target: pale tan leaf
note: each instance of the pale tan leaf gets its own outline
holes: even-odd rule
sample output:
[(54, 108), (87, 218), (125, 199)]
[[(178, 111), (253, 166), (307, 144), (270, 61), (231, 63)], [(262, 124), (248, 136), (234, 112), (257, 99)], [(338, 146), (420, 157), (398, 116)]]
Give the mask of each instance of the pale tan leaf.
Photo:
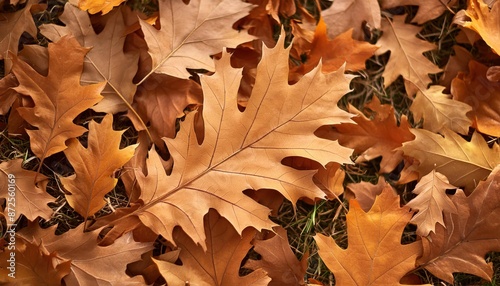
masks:
[(458, 0), (380, 0), (381, 4), (380, 4), (383, 9), (387, 9), (394, 8), (400, 6), (404, 6), (408, 5), (415, 6), (419, 6), (417, 13), (411, 21), (415, 23), (421, 24), (439, 17), (445, 12), (450, 9), (457, 4)]
[(429, 235), (430, 232), (435, 232), (435, 226), (437, 222), (445, 227), (443, 219), (443, 212), (457, 214), (457, 209), (446, 193), (446, 189), (456, 189), (454, 185), (449, 184), (448, 179), (442, 174), (433, 170), (432, 172), (422, 177), (412, 192), (418, 195), (405, 205), (418, 211), (409, 222), (417, 225), (417, 234), (422, 237)]
[(421, 129), (412, 129), (411, 131), (416, 137), (416, 140), (404, 143), (402, 149), (406, 155), (413, 157), (420, 162), (418, 169), (420, 176), (430, 173), (434, 169), (447, 177), (452, 185), (465, 189), (466, 193), (470, 193), (480, 181), (486, 178), (490, 173), (500, 162), (500, 150), (498, 144), (494, 143), (491, 149), (481, 135), (476, 132), (473, 134), (470, 142), (465, 140), (457, 134), (447, 129), (440, 130), (443, 136)]

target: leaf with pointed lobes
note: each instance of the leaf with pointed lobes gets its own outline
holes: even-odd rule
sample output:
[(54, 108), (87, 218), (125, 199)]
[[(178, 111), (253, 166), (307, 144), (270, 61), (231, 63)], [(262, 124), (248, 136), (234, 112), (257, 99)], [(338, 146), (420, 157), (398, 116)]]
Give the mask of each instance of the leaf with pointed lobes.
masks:
[(408, 207), (400, 207), (400, 196), (394, 195), (392, 191), (385, 189), (376, 199), (374, 204), (368, 212), (363, 211), (356, 200), (350, 200), (350, 207), (347, 217), (347, 225), (348, 245), (347, 249), (342, 249), (333, 238), (318, 234), (314, 238), (319, 248), (318, 253), (328, 268), (333, 272), (336, 282), (340, 285), (378, 285), (382, 286), (389, 285), (401, 285), (400, 280), (409, 272), (415, 269), (416, 258), (422, 254), (422, 246), (419, 241), (401, 246), (401, 236), (412, 215)]
[(457, 214), (457, 209), (446, 192), (447, 189), (456, 189), (456, 187), (450, 184), (447, 178), (442, 174), (433, 170), (432, 172), (422, 177), (415, 187), (415, 188), (412, 192), (418, 195), (405, 205), (418, 211), (409, 222), (417, 225), (417, 234), (421, 236), (427, 236), (431, 232), (435, 232), (435, 226), (437, 222), (445, 227), (443, 219), (443, 212)]
[(307, 268), (308, 253), (304, 254), (300, 262), (297, 258), (290, 247), (287, 235), (287, 231), (282, 227), (278, 227), (274, 229), (276, 233), (272, 238), (264, 240), (258, 239), (253, 242), (254, 250), (261, 255), (261, 260), (248, 260), (243, 267), (256, 271), (260, 269), (266, 272), (272, 280), (268, 285), (271, 286), (287, 285), (294, 286), (306, 285), (304, 279)]
[(388, 9), (397, 7), (410, 5), (413, 6), (419, 6), (417, 13), (411, 22), (421, 24), (434, 19), (437, 18), (447, 11), (451, 11), (451, 7), (455, 6), (458, 1), (456, 0), (449, 0), (445, 1), (441, 0), (381, 0), (380, 4), (383, 9)]
[[(500, 55), (500, 5), (498, 1), (495, 1), (492, 5), (491, 9), (483, 0), (468, 0), (467, 10), (462, 10), (457, 13), (455, 22), (478, 33), (481, 37), (493, 50), (496, 54)], [(462, 20), (463, 16), (467, 16), (469, 20)]]
[(91, 14), (95, 14), (101, 12), (102, 14), (103, 15), (109, 13), (114, 7), (118, 6), (122, 3), (126, 1), (124, 0), (79, 0), (78, 2), (78, 6), (81, 10), (86, 11), (87, 11)]
[(453, 285), (454, 278), (452, 274), (457, 272), (473, 274), (491, 282), (493, 274), (492, 262), (485, 262), (485, 255), (492, 251), (500, 252), (500, 222), (498, 218), (500, 214), (500, 169), (498, 165), (491, 173), (485, 181), (481, 181), (468, 197), (459, 189), (451, 199), (457, 209), (456, 213), (444, 212), (444, 226), (438, 223), (435, 233), (431, 233), (428, 237), (422, 239), (423, 247), (423, 255), (418, 261), (419, 266), (423, 267), (439, 278)]
[(288, 79), (289, 49), (284, 49), (284, 35), (274, 49), (264, 48), (262, 59), (257, 68), (256, 82), (245, 110), (240, 112), (238, 105), (238, 91), (242, 70), (231, 68), (229, 54), (223, 53), (221, 60), (217, 61), (215, 75), (200, 78), (204, 94), (203, 111), (203, 141), (199, 142), (194, 119), (200, 111), (190, 112), (180, 124), (180, 129), (175, 138), (164, 138), (174, 164), (171, 174), (167, 176), (157, 152), (152, 148), (146, 161), (147, 172), (136, 169), (137, 184), (141, 193), (139, 199), (140, 207), (119, 220), (138, 218), (150, 229), (172, 242), (172, 230), (178, 225), (197, 243), (203, 245), (205, 240), (203, 218), (209, 209), (215, 209), (234, 226), (239, 234), (247, 227), (259, 229), (271, 229), (275, 224), (268, 218), (270, 210), (243, 193), (246, 190), (274, 189), (294, 204), (301, 198), (313, 200), (325, 197), (325, 193), (315, 184), (314, 177), (316, 170), (298, 170), (282, 163), (282, 159), (293, 156), (302, 157), (316, 162), (324, 167), (331, 162), (350, 163), (351, 149), (340, 146), (337, 142), (316, 136), (314, 132), (321, 126), (351, 121), (352, 115), (340, 109), (337, 104), (341, 97), (349, 91), (349, 83), (352, 76), (345, 75), (343, 69), (327, 74), (322, 73), (320, 66), (304, 76), (298, 83), (289, 86)]
[(255, 229), (248, 228), (243, 231), (241, 235), (237, 233), (230, 223), (212, 209), (205, 217), (204, 222), (205, 231), (207, 235), (206, 240), (206, 250), (192, 241), (190, 237), (179, 228), (174, 231), (173, 237), (180, 249), (179, 257), (182, 262), (182, 266), (169, 262), (152, 258), (158, 267), (160, 272), (167, 282), (168, 285), (177, 286), (191, 285), (208, 286), (223, 286), (244, 285), (267, 286), (271, 278), (267, 276), (265, 271), (261, 269), (256, 270), (249, 274), (244, 276), (239, 275), (240, 266), (244, 258), (252, 246), (251, 241), (254, 237), (256, 233)]
[(455, 99), (470, 106), (472, 110), (470, 114), (473, 121), (473, 126), (482, 133), (497, 137), (500, 137), (500, 83), (487, 79), (489, 68), (481, 63), (474, 61), (469, 61), (469, 73), (459, 73), (457, 77), (452, 82), (451, 87), (451, 91)]
[(255, 38), (242, 31), (242, 32), (232, 29), (233, 23), (247, 14), (250, 9), (251, 5), (242, 1), (224, 0), (191, 0), (187, 6), (183, 1), (173, 0), (159, 1), (160, 25), (160, 30), (141, 19), (140, 22), (153, 64), (151, 72), (166, 74), (179, 78), (188, 79), (191, 74), (185, 69), (204, 69), (210, 71), (214, 71), (214, 64), (210, 56), (219, 52), (225, 47), (233, 48), (242, 43), (253, 40)]
[(491, 149), (485, 140), (479, 133), (475, 132), (469, 142), (454, 132), (447, 129), (442, 130), (441, 135), (422, 129), (412, 129), (411, 132), (416, 136), (415, 140), (403, 143), (402, 149), (406, 156), (410, 156), (420, 161), (417, 170), (421, 177), (429, 173), (434, 170), (446, 176), (452, 185), (462, 188), (468, 195), (472, 192), (478, 182), (486, 178), (490, 173), (500, 162), (500, 149), (498, 144), (495, 142)]
[(135, 149), (138, 145), (130, 145), (123, 149), (119, 148), (122, 135), (124, 131), (114, 131), (112, 126), (113, 120), (113, 116), (109, 114), (105, 116), (100, 124), (92, 120), (89, 124), (88, 147), (84, 148), (78, 140), (73, 138), (68, 141), (68, 148), (64, 152), (76, 173), (68, 177), (59, 177), (64, 189), (70, 193), (65, 195), (68, 202), (73, 209), (85, 218), (93, 215), (98, 211), (106, 204), (104, 196), (114, 188), (118, 181), (114, 176), (115, 171), (122, 167), (134, 154)]
[(100, 93), (105, 86), (105, 82), (84, 86), (80, 85), (80, 78), (83, 70), (84, 58), (89, 49), (81, 47), (73, 36), (65, 36), (55, 43), (50, 43), (48, 47), (49, 57), (49, 67), (47, 76), (43, 76), (38, 73), (26, 63), (15, 58), (12, 71), (20, 85), (14, 88), (17, 92), (31, 97), (34, 103), (34, 107), (22, 107), (17, 109), (23, 118), (36, 129), (27, 130), (30, 140), (30, 148), (36, 156), (43, 161), (47, 157), (67, 149), (66, 141), (71, 138), (75, 138), (81, 135), (86, 131), (84, 127), (74, 124), (73, 120), (81, 113), (90, 108), (102, 99)]

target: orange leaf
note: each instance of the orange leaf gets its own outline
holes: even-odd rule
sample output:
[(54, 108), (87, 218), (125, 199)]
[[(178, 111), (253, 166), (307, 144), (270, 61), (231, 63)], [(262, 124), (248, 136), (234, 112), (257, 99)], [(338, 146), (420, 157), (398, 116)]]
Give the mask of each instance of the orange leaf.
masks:
[(239, 270), (243, 259), (252, 246), (250, 242), (255, 237), (256, 230), (248, 228), (243, 231), (241, 237), (235, 230), (228, 221), (212, 210), (205, 216), (204, 223), (205, 232), (207, 233), (206, 244), (207, 250), (193, 242), (190, 237), (179, 228), (174, 231), (173, 237), (180, 249), (180, 253), (179, 257), (182, 262), (182, 266), (170, 262), (154, 259), (153, 260), (157, 265), (162, 275), (166, 280), (168, 285), (180, 286), (184, 285), (211, 286), (218, 285), (222, 286), (245, 285), (266, 286), (271, 279), (266, 274), (264, 270), (256, 270), (245, 276), (239, 276)]
[[(21, 214), (33, 222), (37, 217), (41, 217), (47, 220), (52, 216), (53, 210), (46, 205), (56, 200), (46, 192), (46, 186), (48, 182), (48, 178), (44, 176), (32, 171), (26, 170), (22, 168), (23, 159), (17, 159), (4, 162), (0, 164), (0, 198), (5, 198), (7, 201), (4, 212), (6, 216), (9, 224), (14, 224)], [(35, 185), (35, 177), (37, 178)], [(8, 214), (16, 214), (13, 216)]]
[(101, 100), (100, 94), (106, 83), (93, 84), (86, 86), (80, 86), (80, 78), (83, 67), (83, 59), (88, 49), (80, 47), (76, 40), (72, 37), (67, 36), (62, 38), (56, 43), (49, 44), (49, 72), (46, 77), (39, 74), (26, 63), (15, 59), (12, 71), (21, 85), (14, 89), (19, 93), (32, 97), (34, 104), (33, 108), (24, 107), (16, 109), (26, 121), (38, 129), (26, 131), (30, 137), (30, 145), (34, 154), (43, 161), (47, 157), (59, 152), (67, 148), (65, 143), (67, 139), (75, 138), (83, 134), (86, 129), (73, 123), (74, 118)]
[(308, 254), (303, 255), (301, 262), (299, 261), (291, 249), (289, 243), (286, 229), (279, 227), (275, 228), (276, 234), (274, 237), (266, 240), (257, 240), (253, 243), (255, 251), (260, 254), (262, 258), (259, 260), (248, 260), (243, 267), (256, 271), (260, 269), (266, 272), (272, 279), (268, 286), (291, 285), (305, 285), (304, 277), (306, 273)]
[(69, 161), (75, 170), (75, 174), (68, 177), (58, 177), (64, 187), (70, 194), (66, 196), (69, 204), (81, 215), (85, 218), (91, 216), (105, 205), (104, 196), (115, 187), (118, 180), (113, 176), (114, 172), (125, 164), (134, 155), (134, 151), (137, 145), (130, 145), (123, 149), (119, 149), (120, 145), (121, 137), (124, 131), (114, 131), (112, 128), (113, 115), (108, 114), (103, 119), (100, 125), (92, 120), (89, 125), (88, 148), (83, 147), (78, 140), (73, 138), (68, 141), (68, 148), (64, 152)]
[(451, 199), (458, 211), (454, 213), (445, 212), (444, 219), (444, 226), (437, 224), (435, 233), (431, 233), (429, 237), (422, 239), (424, 254), (418, 261), (419, 265), (427, 269), (434, 275), (452, 284), (454, 279), (452, 274), (457, 272), (468, 273), (479, 276), (491, 282), (493, 271), (491, 263), (485, 262), (485, 255), (491, 251), (500, 251), (500, 219), (500, 194), (499, 190), (500, 174), (500, 167), (496, 167), (486, 181), (481, 181), (471, 195), (466, 197), (460, 189)]
[(109, 13), (114, 7), (119, 5), (124, 2), (126, 1), (124, 0), (79, 0), (78, 3), (78, 7), (82, 10), (87, 11), (92, 14), (96, 14), (97, 13), (102, 12), (102, 15)]
[(500, 123), (500, 83), (491, 81), (487, 78), (488, 67), (475, 61), (469, 62), (469, 74), (461, 73), (452, 81), (451, 91), (456, 100), (466, 103), (472, 107), (471, 117), (474, 119), (473, 125), (480, 132), (497, 137), (500, 136), (500, 128), (498, 127)]
[(422, 177), (412, 192), (418, 195), (405, 205), (419, 212), (409, 222), (418, 225), (417, 234), (421, 236), (427, 236), (430, 232), (434, 232), (436, 223), (443, 225), (446, 229), (446, 226), (443, 221), (443, 211), (449, 213), (457, 213), (457, 209), (445, 192), (448, 189), (456, 189), (456, 187), (450, 184), (447, 178), (442, 174), (433, 170), (432, 172)]
[(92, 26), (89, 16), (86, 12), (82, 11), (67, 2), (63, 13), (59, 18), (66, 26), (61, 26), (53, 24), (45, 24), (40, 27), (41, 33), (52, 41), (57, 41), (62, 37), (66, 35), (73, 35), (82, 46), (87, 47), (92, 49), (85, 55), (84, 62), (84, 67), (80, 82), (85, 85), (98, 83), (104, 81), (108, 81), (102, 93), (104, 99), (91, 108), (98, 112), (115, 113), (127, 110), (127, 105), (132, 103), (136, 89), (133, 79), (137, 72), (139, 56), (137, 52), (124, 52), (125, 34), (126, 29), (121, 8), (109, 15), (106, 24), (101, 32), (96, 34)]
[(400, 208), (400, 199), (390, 191), (386, 189), (377, 197), (373, 206), (368, 213), (363, 211), (356, 200), (351, 200), (349, 212), (347, 218), (348, 248), (344, 249), (338, 246), (333, 238), (318, 233), (314, 238), (319, 248), (318, 253), (329, 269), (333, 272), (336, 282), (340, 285), (404, 285), (399, 283), (402, 277), (415, 268), (416, 258), (421, 255), (422, 248), (420, 243), (416, 242), (401, 246), (401, 237), (405, 227), (410, 219), (412, 214), (407, 207)]

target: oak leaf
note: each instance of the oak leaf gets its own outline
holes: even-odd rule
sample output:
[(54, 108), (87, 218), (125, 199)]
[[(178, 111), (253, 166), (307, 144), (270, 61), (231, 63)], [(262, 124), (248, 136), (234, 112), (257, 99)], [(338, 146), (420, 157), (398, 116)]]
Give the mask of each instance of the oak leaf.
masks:
[(37, 30), (30, 11), (30, 8), (35, 1), (30, 1), (24, 8), (13, 13), (0, 13), (1, 23), (2, 27), (0, 30), (0, 60), (5, 60), (5, 65), (4, 74), (8, 74), (12, 67), (13, 63), (12, 58), (9, 53), (16, 55), (18, 51), (19, 43), (20, 38), (24, 32), (28, 32), (32, 37), (36, 38)]
[(465, 114), (473, 109), (463, 102), (451, 99), (451, 95), (443, 93), (445, 87), (436, 85), (432, 85), (427, 90), (418, 90), (415, 98), (410, 108), (416, 121), (423, 119), (423, 127), (429, 131), (438, 132), (442, 129), (445, 128), (452, 130), (461, 134), (467, 134), (470, 126), (472, 122)]
[[(47, 204), (56, 200), (46, 192), (46, 187), (48, 182), (48, 178), (33, 171), (23, 169), (22, 166), (23, 159), (15, 159), (0, 163), (0, 198), (6, 198), (6, 207), (4, 212), (9, 224), (14, 224), (22, 213), (29, 221), (34, 221), (37, 217), (41, 217), (47, 220), (51, 217), (53, 211)], [(9, 215), (14, 213), (14, 217)], [(9, 195), (12, 191), (13, 196)], [(13, 202), (11, 198), (14, 198)]]
[(342, 33), (332, 40), (329, 40), (326, 32), (328, 27), (321, 18), (316, 28), (310, 51), (307, 54), (307, 59), (305, 63), (292, 69), (290, 74), (291, 82), (295, 82), (302, 75), (310, 71), (317, 66), (321, 59), (323, 72), (331, 72), (337, 70), (345, 63), (345, 70), (354, 71), (365, 69), (365, 61), (372, 56), (378, 47), (370, 44), (352, 39), (352, 29)]
[(456, 44), (453, 48), (455, 54), (450, 57), (446, 65), (443, 70), (443, 74), (440, 79), (440, 85), (445, 86), (450, 91), (452, 80), (461, 72), (467, 72), (469, 63), (473, 58), (472, 54), (466, 49)]
[(259, 268), (266, 272), (268, 276), (272, 279), (268, 286), (291, 285), (289, 286), (305, 285), (304, 278), (307, 268), (307, 264), (308, 254), (304, 254), (301, 261), (299, 261), (291, 249), (289, 243), (286, 229), (279, 227), (274, 229), (276, 233), (274, 237), (264, 240), (255, 240), (253, 243), (255, 251), (261, 255), (261, 260), (248, 260), (243, 267), (257, 271)]
[(365, 35), (363, 29), (364, 22), (368, 24), (371, 29), (380, 29), (381, 25), (381, 13), (378, 1), (374, 0), (366, 0), (362, 1), (356, 0), (336, 0), (327, 10), (322, 11), (321, 15), (328, 26), (328, 35), (332, 38), (334, 38), (350, 29), (354, 29), (352, 35), (355, 40), (365, 40)]
[(109, 13), (115, 6), (119, 6), (122, 3), (126, 1), (124, 0), (79, 0), (78, 3), (78, 7), (82, 10), (87, 11), (92, 14), (96, 14), (97, 13), (102, 12), (102, 15)]
[(422, 177), (412, 192), (418, 195), (406, 204), (406, 206), (418, 211), (410, 221), (410, 223), (416, 224), (418, 228), (416, 232), (419, 236), (427, 236), (431, 232), (435, 232), (435, 226), (437, 222), (446, 228), (443, 219), (443, 212), (450, 213), (457, 213), (457, 209), (446, 193), (446, 189), (456, 189), (454, 185), (449, 184), (448, 179), (442, 174), (433, 170), (432, 172)]
[(444, 213), (444, 225), (449, 226), (436, 225), (436, 233), (431, 233), (429, 237), (422, 239), (423, 247), (423, 255), (418, 261), (419, 265), (429, 270), (432, 274), (449, 283), (453, 284), (453, 273), (459, 272), (473, 274), (491, 281), (493, 273), (492, 264), (486, 262), (484, 256), (491, 251), (500, 251), (500, 222), (498, 218), (500, 214), (500, 167), (496, 167), (486, 181), (481, 181), (473, 192), (468, 197), (459, 189), (451, 199), (457, 209), (457, 213)]
[(369, 212), (364, 212), (356, 200), (351, 200), (347, 220), (348, 248), (342, 249), (333, 238), (318, 234), (314, 238), (319, 248), (318, 253), (328, 268), (333, 272), (336, 282), (340, 285), (404, 285), (399, 282), (408, 272), (414, 269), (417, 257), (421, 255), (422, 247), (420, 243), (416, 242), (401, 246), (401, 237), (405, 227), (410, 219), (412, 214), (407, 207), (400, 207), (400, 198), (387, 189), (378, 196)]
[(89, 52), (85, 55), (83, 72), (80, 81), (82, 85), (87, 85), (107, 81), (106, 86), (101, 93), (104, 98), (96, 105), (91, 108), (98, 112), (115, 113), (127, 110), (127, 105), (132, 103), (136, 89), (133, 79), (136, 74), (138, 67), (139, 53), (132, 51), (124, 52), (124, 48), (126, 27), (124, 21), (121, 8), (114, 11), (108, 18), (103, 30), (97, 34), (92, 26), (89, 16), (86, 12), (82, 11), (67, 2), (63, 13), (59, 18), (66, 26), (61, 26), (53, 24), (45, 24), (40, 27), (41, 33), (53, 42), (57, 41), (62, 37), (66, 35), (73, 35), (83, 47), (91, 48)]
[[(334, 125), (332, 129), (320, 128), (320, 136), (336, 140), (343, 146), (353, 148), (359, 156), (355, 162), (364, 162), (382, 156), (382, 160), (380, 164), (380, 173), (388, 173), (395, 169), (398, 164), (403, 160), (403, 152), (395, 149), (402, 146), (402, 143), (413, 140), (414, 136), (410, 131), (410, 126), (407, 120), (406, 116), (402, 116), (399, 126), (396, 120), (393, 107), (389, 105), (382, 105), (377, 97), (373, 97), (372, 101), (365, 107), (372, 110), (372, 119), (368, 118), (354, 107), (349, 104), (349, 112), (358, 115), (351, 119), (357, 124), (349, 123), (345, 123)], [(381, 107), (388, 107), (388, 110), (383, 111)]]
[(195, 69), (204, 69), (210, 71), (214, 71), (214, 65), (210, 55), (220, 52), (223, 47), (235, 47), (239, 44), (252, 40), (254, 38), (245, 32), (239, 32), (231, 28), (233, 23), (247, 14), (251, 6), (243, 1), (223, 0), (210, 0), (206, 1), (196, 0), (191, 0), (189, 5), (177, 0), (159, 1), (160, 26), (159, 30), (141, 19), (140, 24), (151, 55), (153, 68), (151, 72), (167, 74), (175, 77), (187, 79), (190, 75), (186, 68)]
[(55, 226), (45, 229), (41, 229), (36, 221), (17, 233), (19, 239), (31, 240), (45, 249), (48, 253), (57, 255), (57, 259), (58, 263), (64, 263), (70, 260), (71, 266), (70, 273), (62, 279), (66, 285), (139, 285), (144, 285), (144, 279), (138, 276), (131, 278), (125, 272), (127, 264), (140, 260), (142, 254), (154, 248), (151, 243), (143, 243), (134, 241), (131, 233), (126, 234), (118, 239), (110, 246), (102, 247), (97, 245), (99, 230), (91, 232), (83, 232), (83, 224), (61, 235), (55, 235)]
[(137, 145), (130, 145), (123, 149), (119, 149), (120, 145), (121, 137), (124, 131), (114, 131), (112, 127), (113, 119), (112, 115), (109, 114), (105, 116), (100, 124), (92, 120), (89, 124), (88, 147), (82, 146), (78, 139), (73, 138), (68, 140), (68, 147), (64, 152), (67, 158), (75, 171), (75, 174), (68, 177), (59, 177), (63, 187), (70, 193), (65, 195), (68, 202), (73, 209), (85, 218), (93, 215), (102, 208), (105, 204), (104, 196), (114, 188), (117, 183), (118, 179), (114, 178), (114, 172), (125, 164), (134, 155), (134, 151)]
[(391, 191), (395, 196), (398, 193), (393, 189), (391, 185), (387, 183), (384, 177), (380, 176), (376, 185), (372, 184), (373, 183), (363, 181), (358, 183), (351, 183), (346, 186), (345, 198), (348, 200), (354, 199), (354, 197), (363, 211), (368, 212), (372, 207), (375, 201), (376, 197), (385, 191)]
[[(150, 150), (147, 162), (147, 175), (135, 169), (138, 185), (141, 189), (141, 207), (120, 219), (125, 220), (137, 217), (147, 226), (171, 242), (172, 229), (177, 225), (197, 243), (204, 243), (202, 219), (210, 208), (215, 209), (232, 224), (239, 233), (249, 226), (259, 229), (271, 229), (274, 225), (268, 218), (269, 210), (241, 192), (248, 189), (275, 189), (294, 204), (300, 198), (314, 199), (324, 197), (325, 193), (314, 183), (313, 177), (317, 170), (298, 170), (281, 164), (284, 158), (294, 156), (303, 157), (317, 162), (324, 166), (331, 162), (349, 163), (352, 150), (341, 146), (337, 142), (317, 137), (313, 132), (323, 125), (350, 121), (350, 114), (338, 108), (337, 102), (347, 92), (351, 76), (344, 75), (342, 69), (330, 74), (321, 74), (321, 67), (316, 68), (294, 85), (288, 85), (288, 50), (283, 49), (284, 41), (283, 35), (274, 49), (264, 49), (263, 58), (257, 69), (256, 82), (244, 113), (238, 109), (237, 95), (241, 74), (240, 70), (231, 68), (228, 54), (224, 53), (221, 60), (216, 62), (216, 71), (214, 75), (201, 77), (204, 94), (203, 113), (204, 128), (203, 141), (199, 144), (194, 125), (195, 112), (188, 113), (175, 139), (164, 138), (174, 162), (172, 173), (168, 177), (154, 148)], [(196, 204), (186, 198), (196, 199)]]
[[(394, 16), (393, 21), (386, 19), (382, 21), (381, 29), (383, 33), (382, 37), (376, 42), (380, 48), (376, 51), (375, 55), (381, 55), (391, 50), (390, 58), (387, 63), (383, 74), (384, 80), (384, 87), (388, 86), (396, 80), (400, 75), (406, 80), (412, 83), (422, 90), (426, 90), (431, 81), (428, 74), (434, 74), (442, 71), (422, 54), (430, 50), (436, 49), (435, 45), (423, 40), (418, 39), (416, 36), (419, 32), (421, 28), (417, 26), (405, 23), (406, 14), (399, 16)], [(405, 84), (406, 88), (408, 94), (413, 95), (417, 90), (413, 87)]]
[(406, 155), (413, 157), (420, 162), (418, 169), (420, 176), (430, 173), (434, 169), (447, 177), (452, 185), (465, 188), (465, 192), (469, 193), (473, 191), (477, 183), (487, 177), (490, 173), (500, 162), (500, 149), (498, 144), (494, 143), (491, 149), (482, 136), (476, 132), (472, 136), (470, 142), (465, 140), (457, 134), (447, 129), (440, 130), (443, 136), (426, 130), (420, 129), (412, 129), (411, 131), (417, 138), (413, 141), (403, 143), (402, 149)]
[(241, 237), (227, 220), (222, 217), (214, 211), (212, 209), (206, 216), (204, 220), (204, 227), (207, 235), (206, 242), (207, 249), (205, 250), (199, 245), (193, 242), (189, 236), (180, 229), (174, 230), (173, 238), (181, 249), (179, 257), (182, 262), (182, 266), (169, 262), (153, 259), (166, 281), (168, 285), (179, 286), (190, 285), (209, 286), (218, 285), (222, 286), (245, 285), (250, 285), (263, 286), (268, 285), (271, 278), (267, 276), (265, 271), (260, 269), (253, 272), (245, 276), (239, 276), (239, 270), (243, 259), (252, 246), (251, 241), (257, 232), (253, 229), (247, 228), (241, 233)]
[[(0, 282), (3, 285), (61, 285), (61, 281), (63, 277), (69, 274), (71, 265), (69, 261), (60, 261), (54, 252), (50, 253), (45, 249), (41, 243), (31, 242), (20, 237), (14, 237), (14, 244), (6, 244), (2, 253), (0, 251)], [(11, 259), (11, 253), (15, 253), (13, 267), (16, 270), (12, 271), (8, 268), (12, 266), (8, 260)], [(15, 245), (14, 251), (7, 246)], [(14, 273), (14, 278), (8, 274)], [(0, 240), (0, 245), (4, 242)]]
[(80, 77), (83, 67), (83, 59), (88, 49), (80, 47), (75, 39), (67, 36), (62, 38), (56, 43), (49, 44), (49, 72), (47, 76), (42, 76), (35, 71), (26, 63), (15, 59), (12, 71), (19, 82), (19, 86), (14, 89), (18, 92), (31, 97), (34, 103), (34, 107), (23, 107), (17, 109), (21, 115), (28, 123), (37, 128), (33, 130), (27, 130), (30, 140), (31, 149), (35, 155), (43, 161), (47, 157), (66, 149), (65, 140), (83, 135), (86, 129), (73, 123), (74, 118), (101, 100), (100, 93), (104, 87), (105, 83), (101, 83), (84, 86), (80, 86)]
[(500, 55), (500, 28), (499, 30), (500, 22), (500, 5), (496, 0), (492, 5), (491, 10), (489, 7), (483, 0), (468, 0), (467, 10), (463, 10), (456, 16), (459, 17), (463, 14), (470, 18), (470, 21), (458, 21), (459, 24), (478, 33), (485, 42), (492, 48), (495, 53)]
[(387, 9), (394, 8), (400, 6), (405, 6), (409, 5), (414, 6), (419, 6), (417, 13), (412, 20), (413, 24), (414, 23), (422, 24), (426, 22), (434, 19), (442, 15), (446, 11), (452, 9), (449, 7), (455, 6), (458, 1), (456, 0), (442, 1), (444, 0), (381, 0), (380, 4), (383, 9)]
[(469, 74), (461, 73), (452, 81), (451, 90), (454, 98), (469, 105), (472, 109), (471, 116), (473, 119), (473, 126), (482, 133), (494, 136), (500, 136), (500, 128), (498, 128), (500, 121), (500, 83), (491, 81), (487, 78), (488, 67), (475, 61), (469, 62)]

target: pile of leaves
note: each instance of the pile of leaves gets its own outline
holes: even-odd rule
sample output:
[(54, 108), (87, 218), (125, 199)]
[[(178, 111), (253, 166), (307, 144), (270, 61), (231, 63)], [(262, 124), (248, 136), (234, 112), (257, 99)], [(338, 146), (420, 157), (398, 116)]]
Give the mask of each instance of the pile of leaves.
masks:
[[(157, 2), (85, 1), (55, 2), (0, 0), (0, 54), (4, 74), (0, 81), (0, 108), (2, 135), (0, 173), (1, 239), (0, 248), (0, 282), (9, 285), (325, 285), (421, 285), (432, 280), (453, 283), (457, 273), (470, 274), (495, 284), (491, 252), (500, 252), (500, 100), (500, 3), (496, 1), (386, 0), (336, 0), (332, 2), (279, 0), (161, 0)], [(335, 214), (317, 234), (301, 229), (312, 239), (305, 250), (296, 248), (292, 225), (279, 220), (289, 205), (292, 213), (309, 208)], [(449, 33), (422, 37), (433, 23), (442, 23)], [(352, 177), (369, 169), (376, 165), (372, 182), (360, 182)], [(443, 50), (447, 44), (448, 54), (433, 60), (432, 50)], [(359, 85), (375, 75), (381, 85)], [(396, 108), (400, 100), (410, 103), (409, 111)], [(8, 260), (11, 256), (16, 257), (15, 279)], [(391, 93), (395, 85), (400, 93)]]

